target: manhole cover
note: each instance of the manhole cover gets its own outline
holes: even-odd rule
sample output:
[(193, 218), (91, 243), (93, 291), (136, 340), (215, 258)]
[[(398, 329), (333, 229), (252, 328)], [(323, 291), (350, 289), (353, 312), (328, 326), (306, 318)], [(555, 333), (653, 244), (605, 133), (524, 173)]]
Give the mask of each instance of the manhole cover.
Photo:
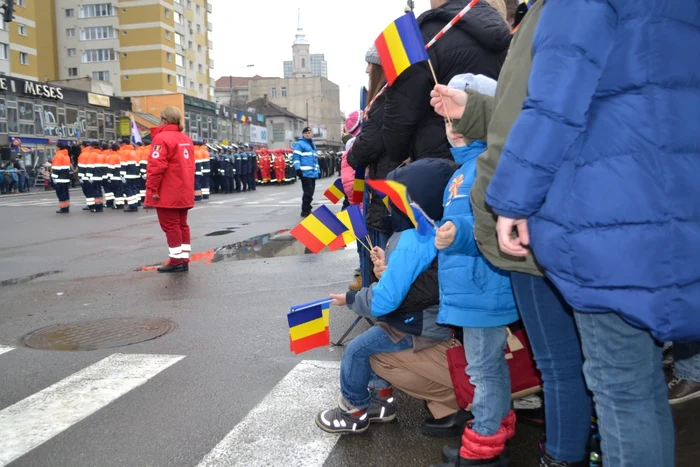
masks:
[(106, 319), (54, 325), (31, 332), (22, 339), (23, 344), (31, 348), (46, 350), (72, 351), (79, 350), (92, 350), (121, 347), (154, 339), (170, 332), (176, 328), (176, 324), (169, 320), (161, 318), (109, 318)]

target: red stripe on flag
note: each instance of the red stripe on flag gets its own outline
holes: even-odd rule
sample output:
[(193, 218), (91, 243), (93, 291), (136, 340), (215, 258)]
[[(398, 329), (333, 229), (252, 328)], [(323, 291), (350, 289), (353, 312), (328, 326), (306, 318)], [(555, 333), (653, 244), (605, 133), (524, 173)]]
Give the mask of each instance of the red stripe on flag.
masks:
[(398, 77), (392, 57), (383, 33), (376, 39), (375, 43), (382, 66), (389, 85), (392, 85), (397, 78)]
[(340, 234), (334, 241), (329, 244), (329, 249), (331, 252), (336, 251), (346, 246), (346, 244), (344, 240), (344, 234)]
[(329, 329), (327, 326), (324, 331), (298, 340), (292, 341), (290, 346), (292, 351), (296, 354), (299, 354), (312, 349), (328, 345), (330, 344), (330, 334)]
[(342, 198), (342, 194), (340, 194), (336, 193), (337, 189), (338, 188), (334, 186), (336, 185), (332, 185), (324, 192), (324, 196), (328, 199), (334, 204), (337, 204), (340, 199)]
[(323, 250), (325, 246), (323, 242), (306, 229), (303, 225), (300, 224), (290, 231), (291, 235), (298, 240), (303, 244), (311, 251), (316, 254)]

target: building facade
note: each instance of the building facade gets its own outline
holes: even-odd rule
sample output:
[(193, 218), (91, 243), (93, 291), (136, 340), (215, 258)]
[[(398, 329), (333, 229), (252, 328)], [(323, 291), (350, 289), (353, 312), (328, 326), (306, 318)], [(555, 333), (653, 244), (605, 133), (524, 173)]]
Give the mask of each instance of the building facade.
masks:
[(43, 83), (12, 77), (0, 76), (0, 136), (7, 135), (9, 145), (13, 152), (24, 155), (26, 165), (30, 168), (42, 163), (56, 152), (56, 146), (59, 141), (70, 143), (85, 140), (116, 141), (120, 135), (120, 120), (126, 116), (131, 107), (130, 100), (64, 87), (59, 87)]
[(267, 97), (270, 102), (294, 114), (302, 117), (313, 130), (320, 145), (333, 150), (339, 150), (342, 146), (341, 140), (343, 119), (340, 109), (340, 91), (338, 85), (322, 77), (308, 77), (304, 78), (252, 78), (249, 83), (249, 96), (252, 100)]
[[(5, 24), (0, 18), (0, 72), (7, 76), (14, 76), (21, 79), (34, 80), (40, 80), (44, 77), (40, 70), (40, 63), (38, 59), (40, 40), (39, 30), (45, 33), (46, 23), (40, 24), (40, 19), (46, 22), (46, 15), (43, 9), (37, 8), (40, 0), (15, 0), (14, 21)], [(49, 53), (46, 57), (48, 66), (51, 62), (51, 58)], [(49, 78), (55, 77), (49, 71)], [(41, 67), (43, 72), (48, 71)]]
[(280, 149), (291, 148), (294, 143), (301, 135), (301, 131), (305, 125), (305, 120), (301, 117), (271, 102), (266, 95), (249, 103), (248, 106), (255, 109), (257, 113), (263, 114), (266, 124), (269, 148), (274, 149)]
[(62, 80), (87, 77), (112, 83), (115, 95), (133, 97), (171, 93), (179, 93), (205, 100), (213, 100), (213, 86), (209, 71), (214, 65), (209, 55), (213, 45), (209, 38), (212, 27), (210, 20), (212, 5), (205, 0), (88, 0), (89, 4), (80, 0), (40, 0), (54, 5), (57, 69), (57, 79)]
[[(310, 66), (310, 76), (328, 78), (328, 73), (327, 64), (324, 54), (309, 54)], [(283, 66), (284, 78), (290, 78), (294, 77), (294, 67), (295, 61), (291, 60), (289, 61), (284, 61)], [(297, 60), (296, 63), (301, 63), (301, 60)]]

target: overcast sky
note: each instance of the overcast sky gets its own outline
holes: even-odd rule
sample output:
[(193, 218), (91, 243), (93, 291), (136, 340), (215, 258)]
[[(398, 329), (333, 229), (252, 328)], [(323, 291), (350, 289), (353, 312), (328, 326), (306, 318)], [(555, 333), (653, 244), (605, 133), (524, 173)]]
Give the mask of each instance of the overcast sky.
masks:
[[(283, 77), (283, 61), (292, 59), (292, 49), (297, 27), (297, 11), (301, 7), (303, 28), (310, 45), (310, 53), (323, 53), (328, 63), (328, 78), (340, 87), (341, 99), (341, 110), (346, 114), (359, 107), (359, 87), (367, 84), (365, 53), (385, 26), (401, 15), (407, 0), (210, 0), (214, 14), (209, 18), (213, 25), (211, 40), (215, 43), (212, 55), (215, 65), (212, 75), (215, 79), (224, 76), (251, 76), (255, 74), (268, 77)], [(429, 0), (414, 0), (416, 16), (429, 9)], [(255, 68), (245, 68), (250, 64), (254, 64)]]

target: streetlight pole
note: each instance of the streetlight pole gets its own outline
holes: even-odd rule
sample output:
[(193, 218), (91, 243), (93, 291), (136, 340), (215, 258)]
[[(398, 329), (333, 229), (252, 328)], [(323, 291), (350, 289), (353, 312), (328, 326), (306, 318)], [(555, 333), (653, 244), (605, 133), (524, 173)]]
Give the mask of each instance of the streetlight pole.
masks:
[(309, 124), (309, 101), (317, 98), (321, 98), (325, 97), (321, 95), (319, 96), (313, 96), (306, 99), (306, 125), (308, 128)]

